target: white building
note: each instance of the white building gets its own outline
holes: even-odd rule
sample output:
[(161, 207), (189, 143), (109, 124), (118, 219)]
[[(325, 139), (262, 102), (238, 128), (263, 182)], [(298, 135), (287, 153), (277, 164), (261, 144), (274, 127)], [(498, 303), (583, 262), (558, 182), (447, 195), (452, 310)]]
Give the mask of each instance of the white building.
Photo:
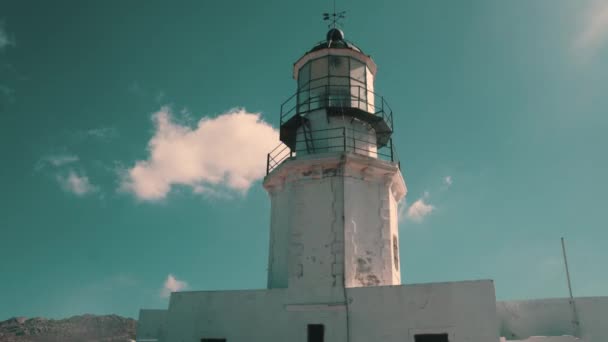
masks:
[(268, 155), (268, 172), (263, 184), (272, 201), (267, 289), (239, 291), (197, 291), (172, 293), (168, 310), (141, 310), (137, 332), (137, 341), (186, 342), (251, 342), (255, 341), (342, 342), (398, 341), (403, 342), (481, 342), (518, 341), (559, 342), (576, 341), (575, 335), (589, 342), (608, 342), (608, 297), (567, 299), (551, 299), (515, 302), (496, 302), (493, 280), (401, 285), (397, 207), (407, 190), (392, 144), (392, 112), (382, 97), (374, 94), (375, 62), (346, 40), (340, 30), (331, 29), (326, 40), (317, 45), (294, 64), (294, 76), (298, 85), (297, 93), (281, 106), (280, 137), (283, 144)]

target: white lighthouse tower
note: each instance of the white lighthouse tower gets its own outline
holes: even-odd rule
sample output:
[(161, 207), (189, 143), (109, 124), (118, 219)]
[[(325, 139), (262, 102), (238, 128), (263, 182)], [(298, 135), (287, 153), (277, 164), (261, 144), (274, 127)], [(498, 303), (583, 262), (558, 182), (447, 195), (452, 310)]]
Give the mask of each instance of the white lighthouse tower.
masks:
[(282, 145), (269, 154), (267, 175), (263, 183), (271, 198), (271, 218), (268, 275), (268, 288), (288, 288), (293, 300), (326, 302), (344, 300), (344, 287), (362, 287), (400, 284), (399, 253), (397, 205), (407, 191), (392, 144), (393, 124), (393, 113), (383, 98), (374, 92), (376, 65), (371, 58), (345, 39), (342, 31), (335, 28), (327, 32), (327, 39), (315, 46), (294, 64), (293, 76), (297, 83), (297, 92), (281, 106), (280, 133)]

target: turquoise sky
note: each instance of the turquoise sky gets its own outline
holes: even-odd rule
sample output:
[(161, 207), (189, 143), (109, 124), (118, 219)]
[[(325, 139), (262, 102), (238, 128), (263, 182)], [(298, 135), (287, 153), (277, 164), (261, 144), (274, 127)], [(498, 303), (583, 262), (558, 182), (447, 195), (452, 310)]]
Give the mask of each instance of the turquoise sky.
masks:
[[(153, 114), (163, 110), (172, 121), (173, 131), (194, 130), (201, 117), (214, 124), (233, 108), (244, 108), (277, 128), (280, 104), (295, 91), (291, 64), (326, 35), (321, 13), (330, 9), (329, 1), (38, 1), (7, 0), (0, 2), (0, 210), (0, 320), (15, 316), (63, 317), (83, 313), (113, 313), (136, 317), (139, 308), (165, 308), (168, 302), (161, 292), (169, 274), (195, 290), (248, 289), (265, 287), (270, 204), (256, 171), (247, 175), (254, 183), (209, 178), (197, 184), (205, 191), (177, 181), (157, 200), (141, 199), (124, 183), (133, 167), (150, 160), (149, 140), (159, 137)], [(396, 144), (409, 191), (400, 224), (402, 272), (404, 283), (447, 281), (484, 278), (494, 279), (499, 300), (567, 296), (559, 238), (566, 237), (575, 296), (608, 295), (606, 207), (608, 160), (606, 156), (608, 121), (608, 0), (580, 0), (375, 1), (341, 0), (337, 5), (349, 12), (344, 28), (346, 34), (379, 64), (376, 87), (394, 109)], [(211, 140), (209, 144), (171, 151), (230, 151), (206, 161), (212, 169), (218, 160), (249, 160), (251, 147), (260, 146), (254, 130), (237, 145), (227, 132), (211, 127), (189, 142)], [(424, 215), (406, 217), (415, 201), (427, 209)], [(171, 173), (185, 166), (179, 162), (163, 172)]]

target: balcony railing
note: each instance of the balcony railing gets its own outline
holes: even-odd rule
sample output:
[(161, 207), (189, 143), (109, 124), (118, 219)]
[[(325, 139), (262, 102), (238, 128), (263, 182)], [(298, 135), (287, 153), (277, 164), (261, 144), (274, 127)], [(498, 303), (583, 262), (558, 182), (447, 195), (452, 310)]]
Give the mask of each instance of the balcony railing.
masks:
[[(341, 85), (327, 84), (309, 88), (301, 89), (286, 100), (281, 106), (280, 124), (281, 126), (295, 116), (300, 115), (313, 110), (324, 108), (358, 109), (368, 113), (385, 121), (391, 133), (393, 129), (393, 117), (392, 110), (383, 97), (361, 85)], [(350, 77), (346, 77), (331, 76), (310, 81), (311, 85), (315, 83), (330, 83), (326, 81), (343, 79), (348, 81), (357, 82), (357, 80)]]
[(376, 158), (397, 163), (399, 166), (399, 160), (391, 138), (388, 144), (379, 148), (377, 147), (375, 137), (367, 131), (360, 131), (353, 128), (341, 127), (336, 128), (326, 129), (299, 133), (296, 140), (295, 149), (291, 149), (286, 145), (282, 143), (270, 152), (267, 156), (267, 175), (285, 161), (289, 159), (294, 159), (298, 156), (303, 156), (311, 154), (334, 152), (349, 152)]

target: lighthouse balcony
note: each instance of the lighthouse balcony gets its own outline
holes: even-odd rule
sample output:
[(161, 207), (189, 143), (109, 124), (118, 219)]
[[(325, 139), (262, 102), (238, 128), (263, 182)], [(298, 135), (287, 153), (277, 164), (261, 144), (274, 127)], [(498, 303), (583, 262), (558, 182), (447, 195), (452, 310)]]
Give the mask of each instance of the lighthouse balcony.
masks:
[(292, 160), (299, 158), (318, 157), (324, 154), (351, 153), (384, 160), (399, 164), (399, 159), (391, 138), (388, 141), (384, 146), (378, 146), (375, 137), (368, 131), (355, 129), (347, 127), (337, 127), (335, 128), (316, 130), (300, 130), (296, 135), (293, 149), (283, 143), (281, 143), (267, 155), (267, 164), (266, 175), (271, 172), (285, 161)]
[(332, 76), (311, 81), (311, 84), (325, 83), (319, 86), (301, 88), (281, 105), (280, 124), (280, 140), (293, 150), (297, 149), (296, 144), (298, 130), (302, 125), (308, 115), (319, 110), (325, 110), (328, 117), (336, 116), (347, 117), (368, 123), (374, 130), (376, 134), (376, 143), (379, 148), (385, 146), (389, 143), (393, 130), (393, 116), (391, 108), (381, 95), (375, 93), (365, 86), (359, 85), (354, 85), (355, 81), (349, 77), (340, 77)]

